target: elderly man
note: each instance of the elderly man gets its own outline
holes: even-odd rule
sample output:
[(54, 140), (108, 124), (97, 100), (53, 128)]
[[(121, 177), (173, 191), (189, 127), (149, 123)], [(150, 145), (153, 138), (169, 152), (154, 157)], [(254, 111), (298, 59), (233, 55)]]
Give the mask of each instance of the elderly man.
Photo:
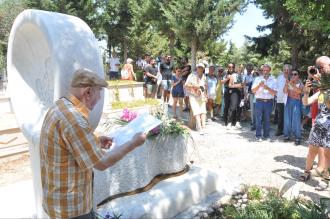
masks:
[(95, 137), (88, 121), (88, 117), (90, 112), (100, 99), (100, 93), (102, 88), (107, 86), (106, 82), (88, 69), (81, 69), (76, 71), (71, 84), (70, 96), (61, 98), (49, 109), (43, 123), (40, 139), (40, 150), (41, 174), (43, 194), (43, 207), (46, 213), (52, 218), (94, 218), (92, 207), (92, 194), (93, 168), (100, 170), (104, 170), (114, 164), (135, 148), (144, 143), (146, 137), (145, 134), (138, 134), (126, 143), (106, 153), (100, 148), (109, 148), (112, 143), (111, 139), (105, 136)]
[(256, 78), (252, 86), (252, 91), (255, 95), (256, 101), (255, 109), (256, 119), (256, 135), (257, 141), (261, 141), (262, 139), (261, 127), (263, 121), (263, 139), (270, 139), (270, 118), (272, 110), (274, 96), (276, 95), (276, 81), (270, 74), (271, 68), (268, 64), (264, 64), (262, 68), (263, 75)]

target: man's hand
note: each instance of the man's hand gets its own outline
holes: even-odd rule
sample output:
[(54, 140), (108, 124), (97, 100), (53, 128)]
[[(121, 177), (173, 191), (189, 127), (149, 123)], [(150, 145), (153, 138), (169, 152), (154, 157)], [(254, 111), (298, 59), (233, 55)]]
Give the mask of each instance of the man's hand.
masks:
[(137, 147), (141, 145), (145, 142), (146, 138), (146, 134), (142, 133), (138, 133), (136, 134), (135, 134), (131, 140), (132, 144), (133, 147)]
[(109, 137), (105, 136), (100, 136), (99, 139), (101, 146), (101, 148), (105, 149), (109, 149), (111, 147), (112, 143), (112, 141), (113, 139)]
[(264, 81), (262, 81), (259, 83), (259, 87), (264, 87), (265, 85)]

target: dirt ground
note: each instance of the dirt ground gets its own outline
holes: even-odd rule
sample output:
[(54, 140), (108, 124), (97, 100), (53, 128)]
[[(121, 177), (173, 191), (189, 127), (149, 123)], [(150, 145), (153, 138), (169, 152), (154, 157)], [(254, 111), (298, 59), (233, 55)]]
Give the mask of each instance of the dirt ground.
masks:
[(0, 181), (0, 187), (12, 184), (13, 183), (20, 181), (32, 179), (32, 174), (30, 162), (30, 158), (28, 153), (26, 153), (22, 155), (18, 155), (12, 158), (11, 160), (5, 159), (0, 160), (0, 176), (1, 174)]

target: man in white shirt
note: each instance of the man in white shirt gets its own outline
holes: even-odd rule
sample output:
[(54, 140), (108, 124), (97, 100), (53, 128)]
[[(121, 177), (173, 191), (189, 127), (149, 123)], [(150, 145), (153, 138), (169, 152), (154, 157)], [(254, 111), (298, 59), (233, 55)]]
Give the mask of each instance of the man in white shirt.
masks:
[(270, 139), (270, 118), (272, 110), (273, 103), (274, 97), (276, 94), (276, 81), (270, 74), (271, 68), (268, 64), (264, 64), (262, 68), (263, 75), (256, 78), (252, 86), (252, 91), (255, 95), (256, 99), (255, 111), (256, 125), (256, 137), (258, 141), (261, 141), (262, 134), (261, 130), (263, 121), (263, 139)]
[(277, 106), (276, 104), (277, 110), (277, 129), (276, 136), (278, 136), (283, 135), (284, 121), (284, 105), (286, 104), (287, 96), (288, 95), (283, 92), (287, 79), (288, 80), (289, 75), (290, 75), (292, 70), (292, 66), (288, 64), (285, 64), (283, 67), (283, 72), (278, 76), (276, 81), (277, 93)]
[(254, 120), (254, 116), (253, 101), (254, 95), (251, 91), (252, 85), (254, 78), (252, 71), (253, 71), (253, 65), (251, 64), (247, 64), (246, 67), (246, 73), (244, 81), (245, 82), (244, 93), (244, 99), (250, 103), (250, 107), (251, 123), (251, 125), (252, 127), (255, 122)]
[(110, 66), (110, 70), (109, 79), (112, 80), (118, 80), (119, 78), (119, 73), (120, 61), (115, 52), (114, 53), (113, 51), (112, 56), (109, 60)]

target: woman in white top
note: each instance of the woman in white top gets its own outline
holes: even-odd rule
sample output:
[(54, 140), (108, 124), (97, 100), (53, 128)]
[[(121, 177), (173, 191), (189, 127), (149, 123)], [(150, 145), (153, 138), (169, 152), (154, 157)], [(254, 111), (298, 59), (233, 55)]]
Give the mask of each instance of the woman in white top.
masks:
[(204, 135), (206, 118), (206, 106), (207, 96), (206, 98), (207, 91), (206, 76), (205, 78), (204, 72), (205, 66), (201, 63), (196, 66), (198, 68), (197, 69), (196, 73), (192, 74), (189, 75), (185, 83), (185, 87), (189, 93), (189, 100), (192, 112), (196, 120), (196, 129), (201, 133), (199, 134)]
[(127, 62), (123, 67), (121, 73), (121, 78), (124, 80), (134, 80), (132, 79), (136, 80), (136, 77), (135, 72), (134, 72), (132, 63), (133, 61), (133, 60), (129, 58), (128, 57)]

